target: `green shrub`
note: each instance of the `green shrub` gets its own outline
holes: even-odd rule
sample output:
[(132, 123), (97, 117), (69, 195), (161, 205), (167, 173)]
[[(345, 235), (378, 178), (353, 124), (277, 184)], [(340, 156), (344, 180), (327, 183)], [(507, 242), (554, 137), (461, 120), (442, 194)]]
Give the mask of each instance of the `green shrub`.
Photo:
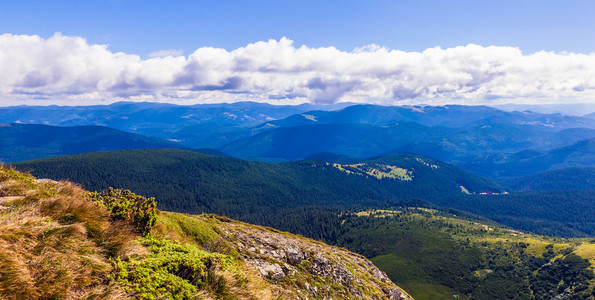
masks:
[(156, 224), (156, 203), (154, 197), (148, 198), (135, 194), (129, 190), (115, 189), (111, 187), (101, 194), (97, 192), (88, 193), (88, 197), (93, 201), (101, 202), (110, 212), (110, 216), (113, 218), (127, 221), (137, 229), (143, 236), (150, 232), (151, 228)]
[(183, 245), (176, 242), (146, 238), (143, 243), (151, 249), (151, 255), (141, 261), (133, 258), (127, 261), (122, 261), (118, 258), (115, 262), (115, 277), (128, 292), (136, 292), (140, 299), (189, 299), (195, 296), (202, 290), (207, 291), (219, 297), (228, 296), (228, 283), (222, 275), (217, 274), (217, 269), (221, 267), (226, 268), (231, 264), (231, 259), (227, 255), (206, 252), (191, 245)]

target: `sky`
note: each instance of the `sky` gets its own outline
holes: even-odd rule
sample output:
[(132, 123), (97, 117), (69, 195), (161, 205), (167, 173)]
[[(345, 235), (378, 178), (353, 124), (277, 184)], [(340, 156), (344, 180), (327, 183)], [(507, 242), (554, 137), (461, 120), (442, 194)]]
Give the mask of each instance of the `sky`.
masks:
[(51, 1), (3, 0), (0, 4), (0, 105), (79, 105), (131, 101), (154, 101), (184, 104), (247, 101), (256, 101), (278, 104), (354, 102), (391, 105), (410, 104), (544, 104), (595, 103), (595, 1), (502, 0), (498, 1), (231, 1), (138, 1), (126, 0), (94, 1)]

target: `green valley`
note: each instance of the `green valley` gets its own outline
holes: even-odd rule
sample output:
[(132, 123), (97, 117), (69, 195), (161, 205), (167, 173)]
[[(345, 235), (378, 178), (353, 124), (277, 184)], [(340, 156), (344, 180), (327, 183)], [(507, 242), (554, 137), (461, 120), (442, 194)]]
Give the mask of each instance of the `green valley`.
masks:
[(463, 219), (454, 215), (430, 209), (403, 208), (399, 211), (367, 211), (363, 213), (344, 215), (341, 221), (344, 233), (338, 240), (338, 244), (368, 257), (396, 283), (404, 288), (417, 299), (451, 299), (455, 298), (486, 299), (548, 299), (556, 297), (578, 299), (591, 299), (594, 295), (593, 268), (595, 264), (595, 242), (591, 239), (573, 239), (549, 238), (509, 229), (475, 220)]

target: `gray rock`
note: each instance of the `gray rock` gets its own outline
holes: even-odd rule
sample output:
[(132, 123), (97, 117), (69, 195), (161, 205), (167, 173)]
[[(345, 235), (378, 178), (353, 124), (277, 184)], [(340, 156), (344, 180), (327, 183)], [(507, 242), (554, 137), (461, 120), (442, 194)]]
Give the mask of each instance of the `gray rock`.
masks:
[(325, 277), (330, 275), (332, 270), (331, 267), (331, 263), (330, 265), (329, 260), (322, 256), (323, 255), (319, 253), (317, 254), (316, 254), (311, 263), (310, 267), (309, 272), (315, 275), (321, 276)]
[(59, 182), (51, 179), (36, 179), (35, 181), (38, 183), (51, 183), (56, 184)]
[(389, 299), (392, 300), (405, 300), (410, 299), (410, 297), (402, 292), (400, 289), (393, 289), (389, 291)]
[(296, 247), (289, 246), (286, 250), (287, 260), (290, 264), (294, 265), (298, 265), (302, 263), (306, 258), (307, 256), (308, 255)]
[(253, 264), (263, 277), (268, 278), (274, 280), (279, 280), (285, 277), (285, 274), (282, 267), (278, 264), (276, 263), (272, 263), (265, 261), (255, 260), (257, 261), (253, 261)]
[[(262, 277), (277, 281), (287, 277), (291, 280), (305, 266), (304, 262), (309, 261), (306, 272), (329, 284), (324, 287), (318, 287), (306, 281), (296, 286), (306, 294), (293, 296), (297, 299), (305, 299), (314, 298), (325, 299), (331, 297), (332, 281), (343, 287), (342, 298), (363, 299), (395, 299), (399, 300), (410, 299), (408, 295), (394, 285), (387, 276), (363, 256), (345, 250), (302, 238), (295, 238), (275, 231), (246, 227), (241, 228), (233, 232), (233, 242), (249, 254), (243, 256), (247, 263), (255, 267)], [(382, 297), (375, 294), (368, 294), (369, 288), (375, 288), (382, 293)], [(365, 278), (372, 278), (376, 280), (365, 280), (368, 287), (361, 289)], [(351, 272), (351, 267), (356, 274), (360, 274), (365, 277), (360, 277)], [(231, 227), (236, 226), (229, 223)]]

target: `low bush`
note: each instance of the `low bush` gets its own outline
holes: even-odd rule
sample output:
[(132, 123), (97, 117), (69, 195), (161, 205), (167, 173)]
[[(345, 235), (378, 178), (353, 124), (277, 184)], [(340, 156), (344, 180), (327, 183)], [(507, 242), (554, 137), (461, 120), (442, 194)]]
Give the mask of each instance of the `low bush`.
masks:
[(110, 212), (110, 216), (115, 219), (124, 220), (128, 222), (140, 233), (144, 236), (149, 233), (151, 229), (156, 223), (156, 202), (153, 197), (149, 198), (139, 195), (137, 195), (129, 190), (116, 189), (110, 188), (102, 193), (94, 192), (86, 194), (91, 200), (102, 203)]
[(228, 294), (228, 285), (225, 277), (217, 272), (220, 267), (225, 268), (233, 262), (230, 257), (222, 254), (206, 252), (188, 244), (184, 245), (174, 242), (152, 238), (145, 238), (143, 242), (151, 251), (151, 255), (142, 260), (132, 258), (127, 261), (123, 261), (118, 258), (115, 262), (115, 279), (120, 282), (127, 292), (135, 292), (140, 299), (189, 299), (196, 296), (202, 291), (208, 292), (222, 298)]

